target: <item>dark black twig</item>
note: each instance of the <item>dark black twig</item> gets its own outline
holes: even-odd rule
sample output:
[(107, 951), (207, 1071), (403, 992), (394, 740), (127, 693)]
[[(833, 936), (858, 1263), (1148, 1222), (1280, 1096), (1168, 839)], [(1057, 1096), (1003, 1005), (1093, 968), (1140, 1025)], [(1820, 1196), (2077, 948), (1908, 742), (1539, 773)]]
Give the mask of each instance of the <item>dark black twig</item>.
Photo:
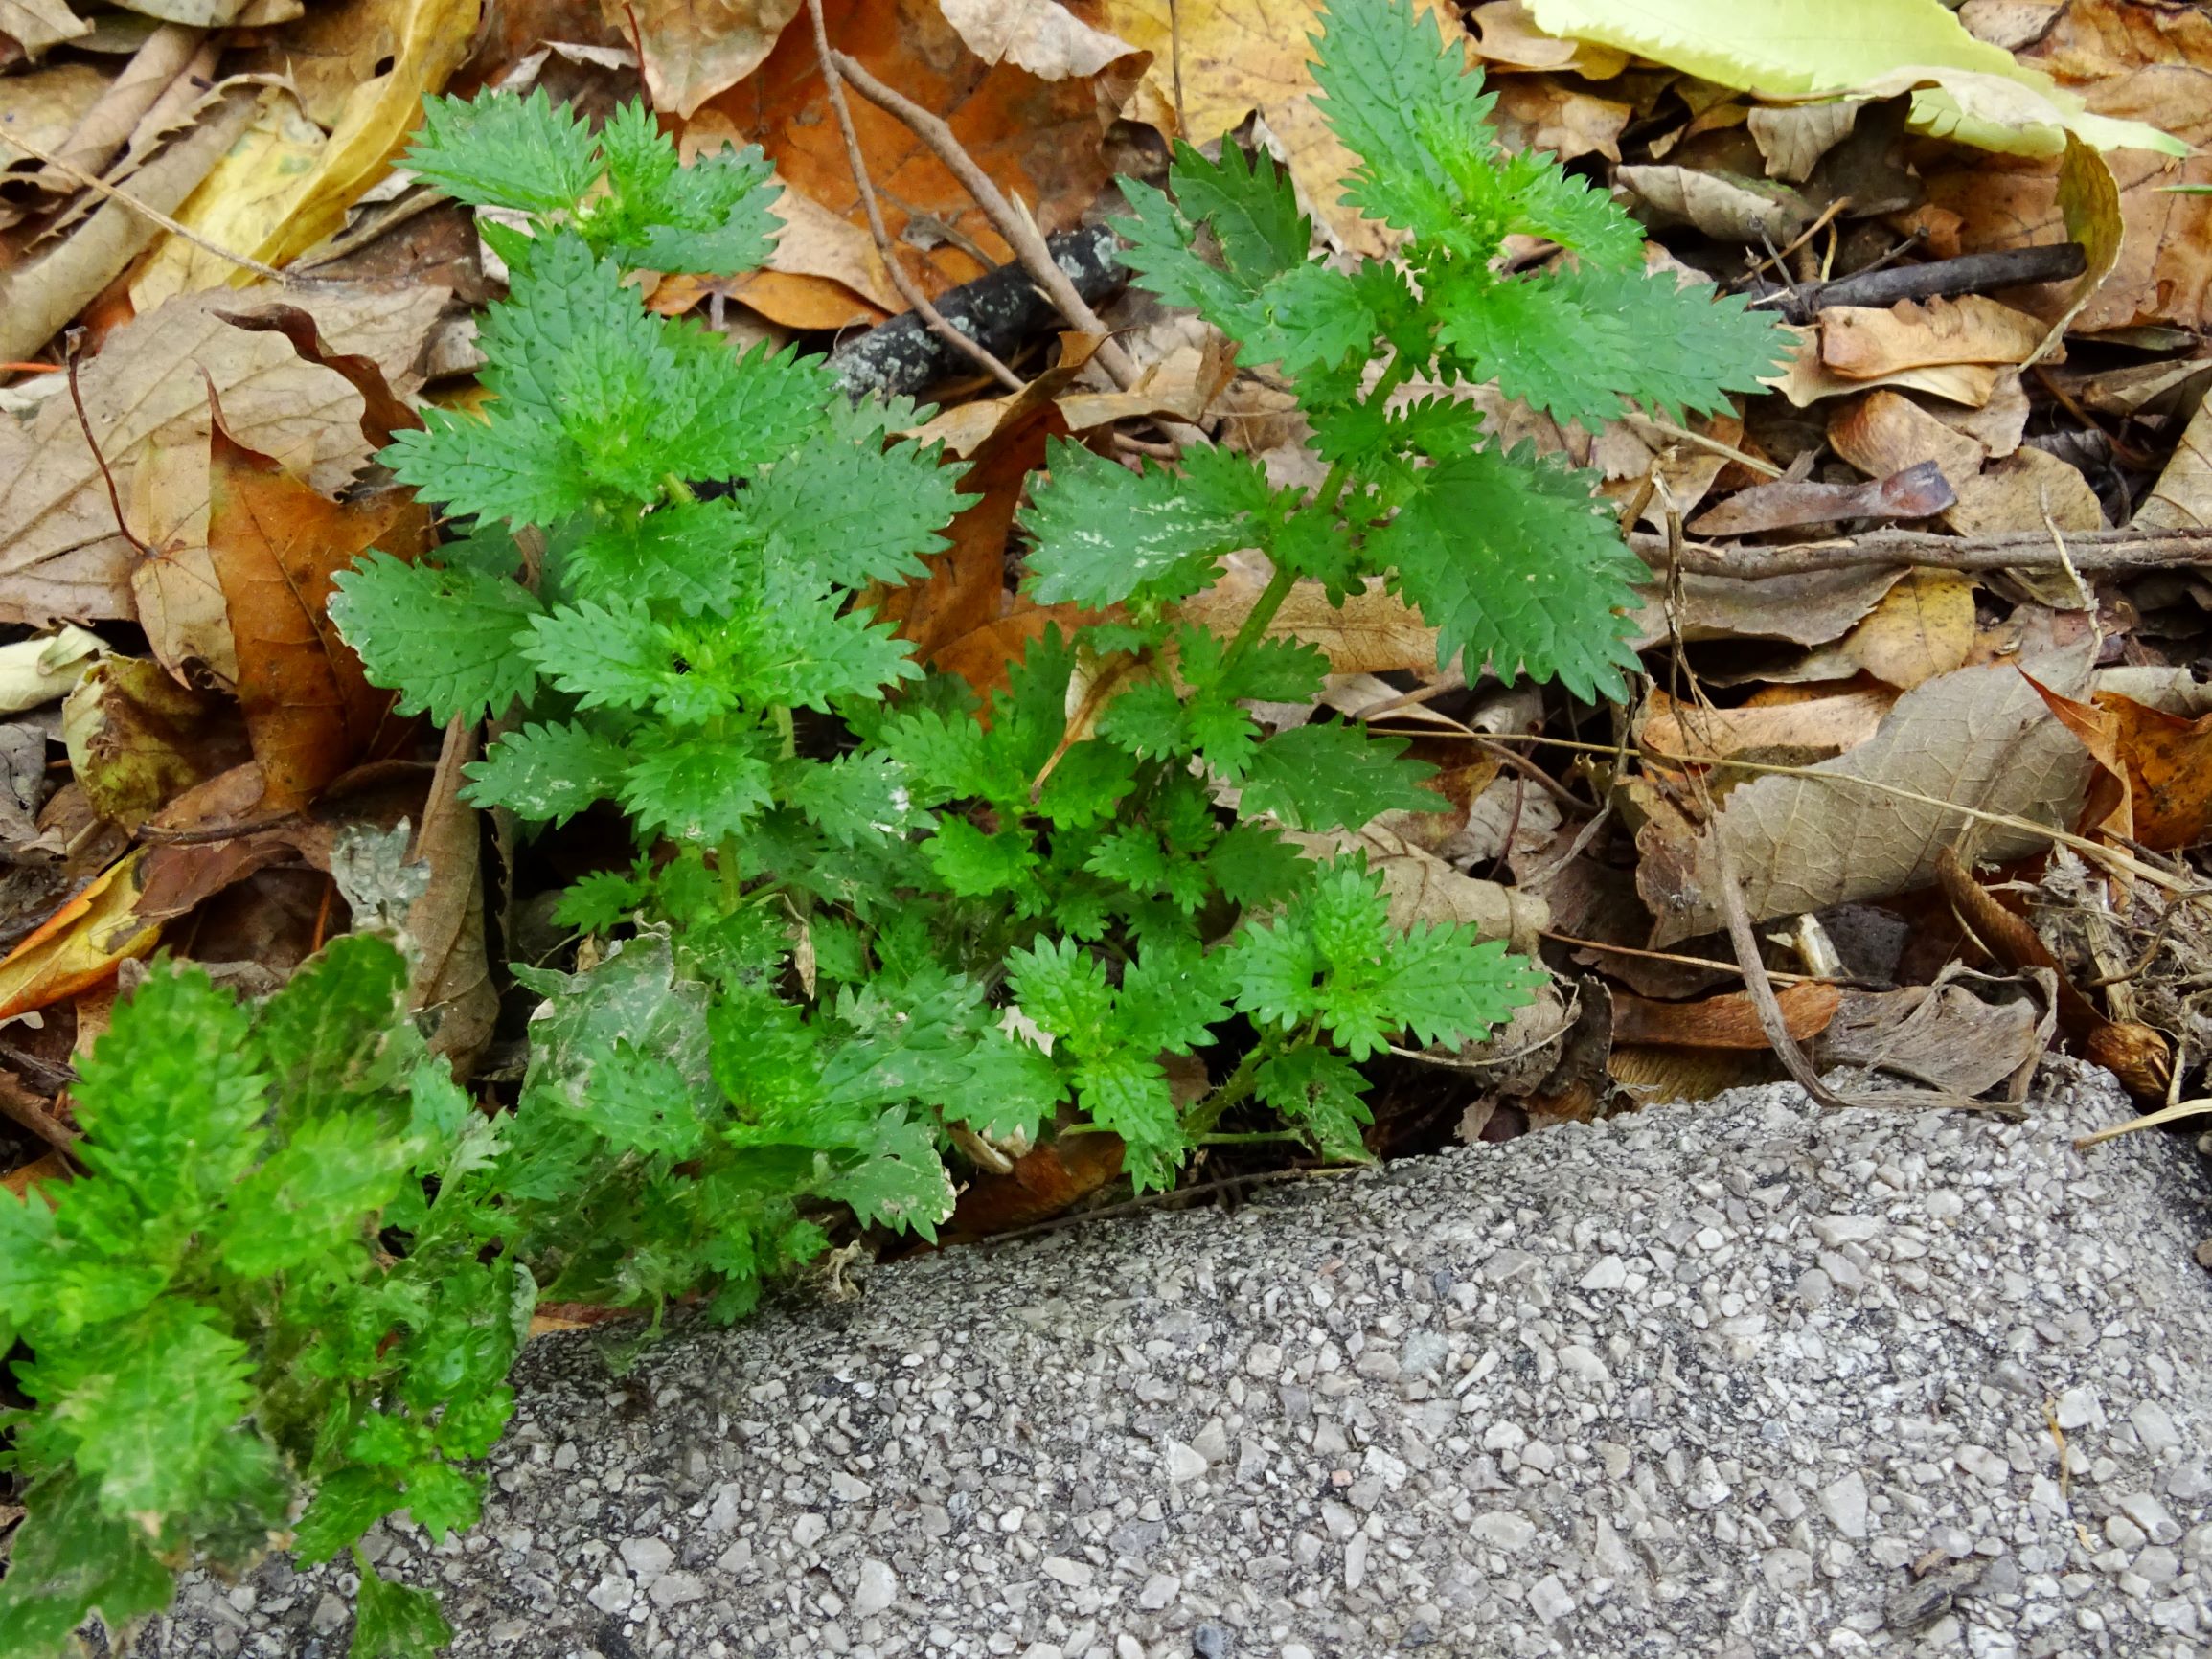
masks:
[(1796, 323), (1808, 322), (1817, 310), (1839, 306), (1887, 307), (1897, 302), (1976, 293), (2017, 285), (2064, 280), (2082, 275), (2087, 268), (2087, 253), (2079, 243), (2066, 241), (1861, 272), (1826, 282), (1784, 287), (1763, 283), (1754, 285), (1754, 304), (1774, 308)]
[[(972, 365), (909, 311), (837, 349), (829, 363), (855, 399), (871, 395), (918, 395), (939, 380), (972, 371)], [(936, 302), (939, 313), (964, 335), (1004, 359), (1029, 339), (1063, 324), (1060, 313), (1018, 263), (1011, 263), (944, 293)], [(1056, 263), (1088, 304), (1102, 303), (1127, 284), (1128, 273), (1119, 261), (1115, 234), (1106, 225), (1087, 225), (1050, 236), (1046, 244)]]

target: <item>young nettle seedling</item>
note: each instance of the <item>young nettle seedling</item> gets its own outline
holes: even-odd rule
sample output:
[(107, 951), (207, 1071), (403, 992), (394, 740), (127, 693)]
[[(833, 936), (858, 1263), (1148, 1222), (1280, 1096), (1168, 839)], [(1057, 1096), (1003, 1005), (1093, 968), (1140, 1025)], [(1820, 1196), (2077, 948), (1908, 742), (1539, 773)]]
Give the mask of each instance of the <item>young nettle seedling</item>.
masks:
[[(400, 959), (376, 940), (342, 940), (265, 1005), (247, 1009), (194, 972), (162, 969), (121, 1009), (76, 1090), (87, 1177), (0, 1210), (0, 1322), (32, 1347), (11, 1454), (31, 1507), (0, 1595), (0, 1656), (56, 1653), (90, 1611), (121, 1624), (160, 1607), (192, 1555), (238, 1564), (289, 1531), (305, 1559), (327, 1559), (397, 1507), (436, 1534), (474, 1519), (477, 1485), (457, 1464), (488, 1450), (510, 1407), (504, 1380), (536, 1293), (659, 1309), (682, 1295), (727, 1318), (750, 1307), (764, 1276), (819, 1251), (832, 1210), (928, 1235), (951, 1211), (950, 1148), (1110, 1128), (1139, 1187), (1161, 1186), (1228, 1113), (1266, 1108), (1331, 1156), (1361, 1157), (1366, 1061), (1388, 1047), (1476, 1040), (1527, 998), (1537, 972), (1461, 924), (1394, 926), (1380, 876), (1356, 857), (1311, 858), (1286, 837), (1439, 805), (1402, 741), (1326, 720), (1267, 732), (1250, 705), (1311, 700), (1329, 664), (1269, 625), (1302, 580), (1338, 602), (1380, 582), (1440, 629), (1442, 657), (1596, 695), (1621, 691), (1633, 561), (1583, 474), (1499, 444), (1463, 391), (1485, 380), (1565, 422), (1717, 408), (1778, 354), (1768, 321), (1644, 266), (1636, 226), (1549, 158), (1501, 149), (1479, 80), (1409, 0), (1344, 0), (1319, 37), (1322, 112), (1359, 160), (1346, 199), (1406, 236), (1397, 259), (1322, 261), (1280, 169), (1178, 146), (1165, 193), (1129, 181), (1128, 261), (1160, 298), (1196, 308), (1294, 388), (1328, 472), (1318, 490), (1274, 487), (1252, 459), (1207, 447), (1137, 472), (1060, 441), (1021, 516), (1031, 595), (1104, 619), (1034, 645), (983, 712), (958, 683), (925, 676), (862, 596), (918, 573), (961, 502), (957, 471), (910, 441), (911, 406), (852, 406), (822, 364), (653, 316), (626, 278), (637, 269), (739, 271), (764, 258), (773, 227), (765, 166), (752, 153), (683, 165), (649, 112), (630, 105), (596, 132), (538, 97), (433, 102), (409, 165), (456, 197), (526, 219), (483, 229), (513, 278), (484, 322), (485, 418), (433, 412), (384, 459), (469, 532), (416, 564), (375, 553), (342, 578), (331, 612), (376, 681), (437, 721), (494, 721), (469, 799), (554, 828), (604, 802), (628, 818), (638, 860), (569, 889), (560, 914), (598, 943), (574, 972), (516, 968), (541, 999), (515, 1109), (475, 1111), (408, 1023)], [(353, 1653), (426, 1654), (447, 1638), (434, 1602), (365, 1569)], [(1258, 549), (1274, 574), (1229, 638), (1185, 614), (1228, 553)], [(1558, 244), (1562, 259), (1509, 272), (1499, 257), (1512, 235)]]
[[(34, 1409), (12, 1415), (10, 1463), (28, 1506), (0, 1591), (0, 1655), (32, 1659), (60, 1652), (95, 1610), (115, 1629), (169, 1604), (175, 1568), (194, 1557), (242, 1569), (288, 1533), (308, 1563), (346, 1552), (376, 1518), (404, 1506), (436, 1537), (475, 1522), (482, 1482), (459, 1466), (490, 1450), (513, 1408), (506, 1378), (536, 1301), (531, 1274), (496, 1239), (485, 1176), (499, 1150), (499, 1125), (476, 1113), (406, 1016), (406, 965), (391, 944), (365, 935), (338, 940), (259, 1009), (244, 1008), (198, 969), (162, 966), (119, 1009), (74, 1087), (83, 1177), (0, 1201), (0, 1333), (33, 1350), (15, 1375)], [(364, 1558), (354, 1654), (428, 1654), (447, 1639), (433, 1597), (382, 1579)]]

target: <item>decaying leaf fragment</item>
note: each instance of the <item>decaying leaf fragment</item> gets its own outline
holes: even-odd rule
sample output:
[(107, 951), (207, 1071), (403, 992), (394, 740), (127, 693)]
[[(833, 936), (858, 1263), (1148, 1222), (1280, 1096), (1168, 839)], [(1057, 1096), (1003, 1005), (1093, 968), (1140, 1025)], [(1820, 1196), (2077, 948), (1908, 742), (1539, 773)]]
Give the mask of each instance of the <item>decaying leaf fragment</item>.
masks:
[[(2076, 821), (2093, 764), (2018, 670), (2007, 666), (1961, 669), (1928, 680), (1902, 696), (1875, 735), (1843, 755), (1796, 774), (1764, 776), (1729, 791), (1718, 809), (1718, 831), (1726, 838), (1751, 918), (1761, 920), (1912, 890), (1933, 882), (1937, 854), (1956, 844), (1990, 861), (2019, 857), (2050, 844), (2040, 825), (2062, 830)], [(1655, 918), (1653, 943), (1660, 947), (1718, 927), (1722, 916), (1708, 835), (1678, 813), (1654, 812), (1639, 832), (1638, 889)], [(2080, 687), (2088, 654), (2080, 649), (2041, 659), (2035, 670), (2047, 683)]]
[(239, 660), (238, 695), (264, 781), (267, 806), (279, 810), (298, 806), (368, 751), (391, 708), (391, 694), (369, 685), (353, 653), (323, 610), (336, 574), (372, 546), (404, 559), (418, 556), (432, 541), (431, 511), (407, 490), (386, 489), (341, 505), (287, 472), (272, 458), (240, 444), (227, 430), (218, 406), (212, 409), (210, 552), (224, 596)]

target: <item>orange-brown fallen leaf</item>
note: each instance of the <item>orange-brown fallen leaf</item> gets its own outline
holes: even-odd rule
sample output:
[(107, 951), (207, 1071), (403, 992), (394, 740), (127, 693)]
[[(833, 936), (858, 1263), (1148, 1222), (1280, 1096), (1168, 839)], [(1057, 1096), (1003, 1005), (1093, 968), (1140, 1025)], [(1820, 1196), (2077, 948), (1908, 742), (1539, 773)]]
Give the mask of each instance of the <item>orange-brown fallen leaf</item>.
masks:
[(380, 491), (346, 504), (331, 501), (265, 456), (239, 443), (228, 432), (210, 388), (212, 420), (210, 550), (227, 608), (239, 657), (239, 696), (266, 791), (263, 804), (274, 810), (298, 807), (369, 750), (386, 719), (392, 696), (369, 685), (356, 659), (324, 613), (333, 576), (371, 546), (411, 559), (431, 541), (431, 515), (408, 491)]
[(2092, 784), (2083, 820), (2086, 826), (2163, 852), (2193, 847), (2212, 837), (2212, 714), (2191, 718), (2169, 714), (2113, 692), (2097, 691), (2087, 703), (2064, 696), (2030, 679), (2047, 705), (2097, 761), (2102, 773)]
[[(1111, 174), (1102, 143), (1112, 109), (1104, 107), (1092, 77), (1045, 81), (1010, 62), (988, 66), (968, 48), (933, 0), (825, 0), (825, 24), (832, 46), (947, 122), (962, 144), (1002, 190), (1024, 200), (1046, 234), (1074, 225)], [(862, 208), (837, 124), (831, 115), (810, 30), (788, 27), (756, 70), (688, 113), (696, 140), (758, 142), (792, 189), (853, 225), (862, 222)], [(986, 266), (968, 248), (999, 264), (1012, 252), (949, 170), (902, 125), (866, 101), (854, 100), (852, 114), (891, 237), (908, 251), (910, 273), (932, 295), (982, 274)]]
[[(1766, 1051), (1769, 1045), (1748, 992), (1738, 991), (1689, 1002), (1657, 1001), (1616, 990), (1613, 996), (1615, 1043), (1711, 1050)], [(1804, 982), (1776, 990), (1791, 1038), (1803, 1044), (1825, 1030), (1839, 1005), (1842, 991), (1835, 985)]]
[(135, 915), (145, 849), (130, 852), (62, 906), (0, 963), (0, 1020), (41, 1008), (111, 980), (123, 961), (147, 956), (160, 939), (161, 927)]

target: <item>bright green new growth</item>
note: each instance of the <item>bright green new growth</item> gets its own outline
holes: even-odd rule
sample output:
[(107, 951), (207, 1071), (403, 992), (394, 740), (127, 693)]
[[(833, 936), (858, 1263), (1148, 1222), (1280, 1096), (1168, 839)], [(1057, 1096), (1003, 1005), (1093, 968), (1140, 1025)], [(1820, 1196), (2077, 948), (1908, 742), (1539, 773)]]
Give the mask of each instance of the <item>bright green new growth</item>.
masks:
[[(1167, 596), (1216, 553), (1257, 544), (1284, 570), (1342, 589), (1360, 574), (1383, 578), (1440, 630), (1440, 655), (1561, 682), (1579, 695), (1622, 694), (1630, 580), (1642, 574), (1581, 474), (1485, 439), (1479, 413), (1448, 391), (1488, 381), (1559, 420), (1594, 426), (1636, 405), (1659, 414), (1717, 410), (1772, 368), (1779, 341), (1769, 318), (1643, 268), (1641, 232), (1612, 202), (1539, 152), (1504, 153), (1487, 121), (1494, 99), (1411, 0), (1368, 0), (1329, 10), (1316, 70), (1322, 114), (1359, 160), (1344, 199), (1409, 237), (1400, 264), (1368, 259), (1349, 273), (1314, 260), (1288, 174), (1226, 146), (1219, 162), (1178, 144), (1166, 193), (1124, 180), (1133, 213), (1126, 260), (1164, 300), (1194, 307), (1243, 346), (1246, 364), (1275, 363), (1293, 382), (1331, 472), (1316, 503), (1270, 502), (1253, 463), (1218, 461), (1174, 485), (1162, 470), (1118, 488), (1124, 498), (1157, 500), (1194, 564), (1157, 571), (1131, 545), (1151, 521), (1140, 511), (1093, 514), (1044, 491), (1032, 520), (1041, 544), (1032, 562), (1046, 588), (1093, 602)], [(1509, 274), (1498, 267), (1507, 236), (1544, 239), (1572, 256), (1556, 267)], [(1380, 379), (1361, 387), (1379, 341), (1385, 354)], [(1211, 230), (1220, 262), (1200, 256), (1199, 228)], [(1406, 398), (1404, 389), (1424, 382), (1436, 394)]]
[[(930, 1238), (952, 1212), (954, 1147), (1006, 1153), (1068, 1130), (1113, 1130), (1138, 1188), (1162, 1187), (1229, 1115), (1266, 1111), (1329, 1158), (1364, 1157), (1366, 1061), (1389, 1049), (1476, 1042), (1529, 996), (1537, 971), (1460, 924), (1394, 926), (1380, 878), (1355, 856), (1314, 861), (1286, 837), (1442, 806), (1402, 741), (1326, 719), (1267, 733), (1250, 706), (1311, 701), (1330, 665), (1267, 625), (1302, 578), (1341, 599), (1380, 579), (1418, 604), (1453, 652), (1589, 693), (1619, 688), (1631, 559), (1578, 473), (1499, 449), (1460, 390), (1488, 379), (1564, 421), (1719, 406), (1775, 355), (1767, 322), (1643, 269), (1635, 226), (1547, 158), (1499, 151), (1479, 80), (1405, 0), (1353, 0), (1326, 15), (1322, 108), (1362, 163), (1347, 199), (1409, 235), (1400, 262), (1324, 263), (1274, 164), (1178, 148), (1168, 194), (1129, 182), (1129, 260), (1159, 296), (1199, 311), (1294, 384), (1330, 473), (1317, 493), (1273, 487), (1251, 459), (1207, 447), (1138, 472), (1060, 441), (1023, 515), (1032, 595), (1114, 617), (1036, 644), (983, 712), (960, 683), (925, 676), (862, 596), (918, 572), (964, 498), (908, 406), (853, 408), (822, 364), (651, 316), (624, 278), (637, 268), (739, 270), (764, 257), (775, 223), (757, 153), (681, 166), (649, 112), (626, 107), (599, 134), (543, 99), (433, 100), (409, 165), (461, 200), (525, 215), (530, 233), (486, 223), (513, 290), (484, 320), (486, 419), (431, 412), (384, 455), (397, 474), (472, 530), (414, 565), (374, 553), (341, 578), (331, 614), (401, 711), (494, 728), (467, 792), (536, 830), (595, 809), (627, 820), (638, 856), (562, 894), (559, 917), (586, 937), (573, 971), (515, 967), (540, 1003), (513, 1111), (478, 1111), (416, 1034), (399, 954), (374, 938), (342, 939), (259, 1008), (166, 968), (123, 1005), (77, 1089), (86, 1178), (0, 1210), (0, 1324), (32, 1346), (12, 1454), (31, 1505), (0, 1597), (0, 1659), (54, 1654), (91, 1612), (118, 1625), (165, 1605), (183, 1559), (242, 1565), (289, 1528), (303, 1560), (328, 1560), (399, 1506), (434, 1534), (473, 1522), (479, 1487), (458, 1465), (489, 1451), (511, 1407), (504, 1379), (537, 1295), (661, 1310), (682, 1297), (725, 1319), (750, 1308), (765, 1276), (809, 1261), (840, 1216)], [(425, 1655), (449, 1639), (433, 1596), (376, 1577), (363, 1569), (353, 1654)], [(1276, 573), (1232, 640), (1182, 620), (1225, 552), (1262, 551)], [(1502, 271), (1506, 236), (1548, 239), (1571, 256), (1554, 270)]]
[[(162, 967), (119, 1009), (74, 1088), (86, 1176), (19, 1199), (0, 1194), (0, 1320), (36, 1354), (15, 1374), (36, 1410), (16, 1416), (11, 1460), (29, 1507), (0, 1595), (0, 1655), (52, 1654), (96, 1610), (113, 1630), (168, 1604), (175, 1562), (188, 1554), (242, 1568), (291, 1528), (303, 1561), (327, 1559), (402, 1505), (435, 1536), (474, 1524), (482, 1482), (456, 1466), (490, 1450), (513, 1407), (505, 1379), (535, 1304), (533, 1280), (509, 1249), (490, 1250), (483, 1173), (500, 1148), (499, 1126), (475, 1113), (406, 1016), (406, 966), (391, 944), (363, 934), (338, 940), (259, 1009), (244, 1008), (197, 969)], [(370, 1605), (408, 1606), (420, 1593), (381, 1582), (365, 1563), (356, 1656), (427, 1654), (445, 1638), (433, 1605), (410, 1626), (436, 1639), (379, 1640)]]

